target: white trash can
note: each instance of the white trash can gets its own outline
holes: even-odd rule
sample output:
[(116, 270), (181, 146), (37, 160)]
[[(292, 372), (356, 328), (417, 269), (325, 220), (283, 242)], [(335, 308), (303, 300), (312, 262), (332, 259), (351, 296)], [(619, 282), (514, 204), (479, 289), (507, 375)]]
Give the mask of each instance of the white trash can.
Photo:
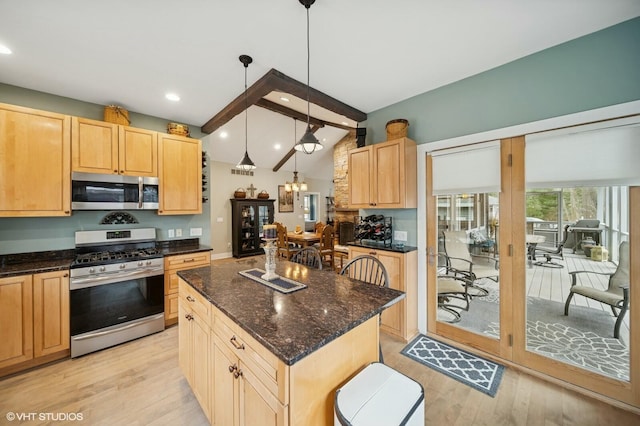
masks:
[(367, 366), (357, 374), (342, 387), (336, 391), (334, 417), (334, 425), (390, 426), (395, 425), (424, 425), (424, 391), (421, 384), (384, 364), (376, 362)]

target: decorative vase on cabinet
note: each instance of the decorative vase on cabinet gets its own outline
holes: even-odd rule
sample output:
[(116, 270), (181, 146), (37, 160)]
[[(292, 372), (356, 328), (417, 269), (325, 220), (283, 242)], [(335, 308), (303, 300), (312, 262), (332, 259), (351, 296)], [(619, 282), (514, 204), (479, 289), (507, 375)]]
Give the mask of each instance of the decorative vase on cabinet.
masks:
[(265, 253), (261, 247), (263, 232), (263, 226), (267, 224), (273, 223), (274, 213), (274, 199), (231, 199), (232, 209), (232, 223), (233, 257), (242, 257)]

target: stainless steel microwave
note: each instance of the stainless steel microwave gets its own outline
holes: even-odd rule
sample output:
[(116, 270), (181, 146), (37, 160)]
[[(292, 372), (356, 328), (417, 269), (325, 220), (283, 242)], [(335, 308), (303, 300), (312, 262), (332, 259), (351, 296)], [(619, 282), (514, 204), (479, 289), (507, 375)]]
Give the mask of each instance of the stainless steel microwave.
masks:
[(158, 177), (143, 177), (72, 172), (72, 210), (158, 210)]

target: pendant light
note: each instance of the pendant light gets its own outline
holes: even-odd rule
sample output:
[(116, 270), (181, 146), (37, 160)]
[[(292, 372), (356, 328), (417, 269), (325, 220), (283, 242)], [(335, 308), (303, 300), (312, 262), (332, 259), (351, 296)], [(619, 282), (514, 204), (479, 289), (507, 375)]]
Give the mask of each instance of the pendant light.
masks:
[[(307, 191), (308, 188), (306, 182), (299, 182), (298, 176), (297, 165), (297, 153), (294, 152), (294, 170), (293, 174), (294, 176), (292, 182), (287, 181), (285, 184), (285, 192), (296, 192), (298, 200), (299, 198), (299, 191)], [(294, 117), (294, 142), (297, 138), (296, 127), (296, 120)]]
[(315, 3), (315, 0), (298, 0), (306, 8), (307, 22), (307, 104), (308, 108), (307, 119), (307, 127), (306, 131), (300, 140), (296, 143), (295, 148), (297, 150), (309, 154), (321, 150), (323, 146), (312, 132), (310, 124), (310, 54), (309, 33), (309, 10), (311, 5)]
[(244, 65), (245, 70), (244, 85), (245, 109), (245, 151), (244, 156), (240, 162), (236, 166), (236, 168), (246, 171), (254, 170), (256, 167), (252, 160), (250, 158), (248, 154), (248, 128), (247, 124), (248, 120), (248, 112), (247, 89), (247, 69), (249, 64), (252, 63), (252, 58), (247, 55), (241, 55), (239, 58), (240, 62)]

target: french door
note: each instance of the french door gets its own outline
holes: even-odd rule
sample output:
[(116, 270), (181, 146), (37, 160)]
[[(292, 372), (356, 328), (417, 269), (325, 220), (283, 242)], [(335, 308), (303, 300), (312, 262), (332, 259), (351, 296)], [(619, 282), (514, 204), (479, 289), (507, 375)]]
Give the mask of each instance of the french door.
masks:
[[(426, 157), (427, 281), (427, 332), (479, 349), (492, 355), (640, 408), (640, 341), (637, 330), (640, 319), (638, 309), (629, 308), (622, 326), (622, 337), (613, 338), (615, 319), (609, 306), (577, 294), (569, 302), (568, 315), (564, 315), (565, 303), (571, 290), (573, 271), (589, 268), (593, 273), (577, 274), (577, 284), (603, 291), (607, 289), (606, 273), (614, 272), (620, 261), (619, 244), (625, 240), (630, 247), (629, 300), (631, 307), (640, 306), (639, 275), (640, 220), (631, 220), (640, 216), (640, 180), (632, 164), (629, 174), (624, 166), (636, 148), (624, 143), (616, 149), (613, 140), (617, 137), (607, 124), (597, 140), (610, 151), (605, 155), (586, 154), (590, 163), (583, 163), (578, 152), (566, 154), (559, 146), (572, 146), (572, 141), (557, 139), (544, 158), (545, 145), (534, 137), (515, 137), (498, 141), (499, 151), (492, 160), (482, 153), (486, 143), (447, 152), (428, 153)], [(479, 278), (470, 283), (468, 310), (464, 301), (448, 293), (443, 276), (449, 275), (447, 245), (453, 234), (462, 237), (474, 263), (486, 258), (497, 259), (498, 279)], [(490, 167), (497, 160), (499, 169), (498, 187), (478, 185), (484, 180), (482, 167)], [(582, 229), (581, 224), (590, 219), (600, 221), (595, 234), (598, 241), (571, 229)], [(550, 179), (554, 167), (560, 170), (581, 168), (573, 174), (559, 173), (557, 178)], [(599, 253), (608, 252), (604, 262), (585, 250), (593, 247)], [(472, 176), (465, 181), (450, 183), (441, 181), (460, 179), (450, 173)], [(597, 161), (613, 163), (612, 176)], [(443, 168), (454, 168), (455, 172), (443, 173)], [(558, 253), (556, 249), (561, 242), (567, 243)], [(458, 317), (445, 309), (452, 306)], [(565, 224), (570, 234), (564, 239)], [(631, 139), (640, 134), (635, 128)], [(579, 129), (589, 134), (591, 128)], [(451, 155), (451, 162), (441, 160)], [(606, 279), (598, 281), (588, 275)]]

